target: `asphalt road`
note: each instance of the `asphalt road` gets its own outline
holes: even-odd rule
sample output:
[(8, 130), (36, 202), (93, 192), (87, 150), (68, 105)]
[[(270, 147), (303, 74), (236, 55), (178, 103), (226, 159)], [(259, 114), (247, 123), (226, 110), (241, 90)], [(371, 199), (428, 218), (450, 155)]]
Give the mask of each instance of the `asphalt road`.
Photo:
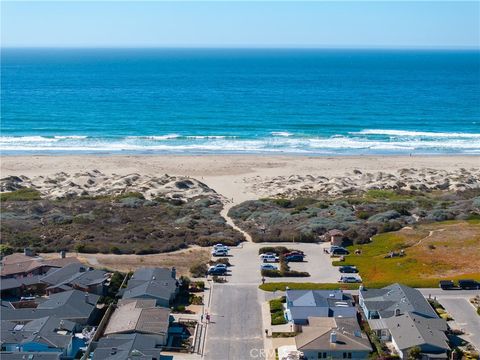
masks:
[(210, 307), (211, 321), (208, 326), (207, 335), (207, 340), (205, 349), (204, 358), (209, 360), (242, 359), (262, 359), (260, 355), (264, 347), (262, 329), (261, 307), (258, 296), (258, 284), (253, 285), (225, 284), (214, 284), (213, 291)]
[(440, 296), (436, 299), (444, 306), (446, 311), (454, 318), (456, 324), (465, 331), (467, 340), (480, 351), (480, 316), (477, 315), (474, 308), (466, 298), (442, 297)]

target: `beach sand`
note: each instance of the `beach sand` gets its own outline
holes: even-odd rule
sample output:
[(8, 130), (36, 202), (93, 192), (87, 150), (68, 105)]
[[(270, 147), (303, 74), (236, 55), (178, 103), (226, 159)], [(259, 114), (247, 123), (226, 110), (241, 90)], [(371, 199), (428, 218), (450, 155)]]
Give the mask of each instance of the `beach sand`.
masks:
[[(463, 172), (472, 177), (474, 181), (479, 182), (480, 156), (381, 156), (319, 157), (252, 155), (204, 155), (200, 156), (184, 155), (135, 155), (130, 156), (114, 155), (63, 155), (61, 156), (3, 156), (1, 162), (1, 177), (25, 175), (31, 178), (37, 176), (50, 176), (59, 172), (72, 174), (98, 170), (107, 175), (115, 174), (124, 175), (135, 173), (147, 176), (157, 176), (168, 175), (192, 177), (206, 184), (220, 194), (224, 196), (227, 208), (246, 200), (282, 193), (293, 194), (302, 187), (307, 191), (317, 189), (317, 182), (329, 185), (326, 189), (331, 192), (341, 181), (343, 186), (348, 186), (349, 182), (368, 185), (374, 180), (378, 183), (398, 181), (398, 178), (388, 178), (387, 174), (397, 174), (402, 169), (413, 169), (409, 175), (410, 181), (421, 180), (426, 176), (431, 176), (431, 182), (442, 181), (447, 177), (451, 178)], [(383, 174), (376, 178), (371, 177), (379, 173)]]

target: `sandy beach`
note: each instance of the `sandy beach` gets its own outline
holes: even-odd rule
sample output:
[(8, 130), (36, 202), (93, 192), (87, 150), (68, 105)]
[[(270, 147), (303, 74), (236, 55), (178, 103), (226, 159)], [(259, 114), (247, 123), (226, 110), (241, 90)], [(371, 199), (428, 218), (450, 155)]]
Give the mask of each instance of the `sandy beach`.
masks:
[[(246, 200), (283, 193), (292, 194), (303, 188), (306, 192), (316, 190), (319, 184), (333, 184), (338, 187), (341, 182), (345, 187), (350, 183), (355, 186), (368, 185), (374, 181), (381, 184), (388, 182), (410, 179), (409, 181), (441, 182), (450, 177), (454, 182), (456, 176), (464, 173), (462, 177), (456, 179), (457, 183), (461, 181), (479, 183), (480, 156), (395, 156), (309, 157), (253, 155), (208, 155), (200, 156), (148, 155), (120, 156), (84, 155), (80, 156), (66, 155), (64, 156), (3, 156), (1, 163), (1, 177), (25, 175), (30, 178), (50, 176), (60, 172), (70, 175), (73, 179), (80, 173), (97, 170), (107, 176), (135, 174), (160, 177), (166, 174), (173, 176), (192, 177), (206, 184), (225, 198), (228, 207)], [(325, 186), (321, 188), (331, 192), (334, 188)], [(343, 183), (346, 178), (347, 184)]]

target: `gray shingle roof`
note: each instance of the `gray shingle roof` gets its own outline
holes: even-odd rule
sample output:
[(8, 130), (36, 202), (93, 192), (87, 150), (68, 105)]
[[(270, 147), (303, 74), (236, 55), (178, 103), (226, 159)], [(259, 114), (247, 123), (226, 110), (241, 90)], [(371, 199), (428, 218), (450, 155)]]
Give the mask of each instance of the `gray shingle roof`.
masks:
[[(68, 346), (72, 339), (73, 332), (75, 328), (76, 324), (70, 321), (64, 320), (52, 316), (37, 319), (30, 322), (21, 328), (19, 329), (9, 326), (8, 322), (2, 324), (1, 343), (20, 344), (29, 343), (31, 342), (42, 343), (54, 348), (64, 349)], [(8, 325), (5, 327), (2, 325)]]
[(41, 280), (45, 283), (50, 285), (50, 288), (60, 288), (65, 285), (70, 286), (77, 286), (86, 287), (92, 285), (103, 283), (107, 278), (107, 272), (102, 270), (94, 270), (82, 264), (74, 263), (59, 269), (51, 269)]
[(84, 292), (76, 290), (72, 290), (51, 295), (48, 299), (38, 304), (37, 308), (22, 308), (18, 309), (10, 308), (2, 308), (2, 312), (1, 315), (3, 320), (18, 321), (27, 321), (49, 316), (55, 316), (62, 319), (88, 319), (94, 310), (98, 301), (100, 296), (93, 294), (88, 294), (88, 303), (86, 294)]
[(396, 283), (381, 289), (370, 289), (360, 290), (365, 304), (369, 311), (378, 311), (382, 318), (387, 318), (393, 316), (395, 313), (395, 309), (399, 309), (403, 313), (410, 312), (422, 315), (426, 317), (436, 318), (438, 317), (433, 309), (420, 292), (416, 289), (412, 288)]
[(445, 332), (447, 329), (447, 324), (443, 319), (437, 318), (428, 318), (411, 313), (407, 313), (405, 314), (384, 319), (384, 321), (397, 345), (401, 350), (405, 350), (415, 346), (430, 345), (446, 351), (449, 350), (448, 341)]
[(172, 273), (170, 269), (162, 268), (140, 268), (132, 276), (127, 285), (127, 287), (123, 293), (123, 299), (138, 298), (147, 296), (159, 299), (169, 300), (176, 291), (178, 287), (178, 281), (172, 277)]
[(93, 354), (93, 359), (112, 360), (126, 360), (133, 357), (139, 360), (145, 360), (160, 359), (160, 349), (155, 347), (157, 346), (155, 338), (148, 335), (138, 334), (115, 334), (100, 339), (96, 348)]

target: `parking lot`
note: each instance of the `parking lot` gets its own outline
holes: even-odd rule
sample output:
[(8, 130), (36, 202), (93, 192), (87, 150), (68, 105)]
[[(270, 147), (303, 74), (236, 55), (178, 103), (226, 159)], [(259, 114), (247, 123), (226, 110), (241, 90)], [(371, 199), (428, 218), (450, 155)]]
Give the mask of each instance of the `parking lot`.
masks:
[(330, 248), (328, 243), (315, 244), (303, 243), (244, 243), (239, 246), (230, 249), (229, 260), (232, 265), (229, 272), (227, 279), (229, 283), (244, 284), (259, 284), (262, 278), (260, 268), (262, 263), (259, 257), (259, 248), (267, 246), (284, 246), (289, 248), (303, 251), (306, 255), (304, 262), (293, 262), (289, 263), (291, 270), (304, 271), (309, 273), (311, 277), (288, 277), (266, 278), (266, 282), (279, 282), (283, 281), (294, 282), (312, 282), (335, 283), (339, 281), (340, 274), (337, 267), (332, 266), (332, 260), (329, 255), (324, 253), (324, 248)]

